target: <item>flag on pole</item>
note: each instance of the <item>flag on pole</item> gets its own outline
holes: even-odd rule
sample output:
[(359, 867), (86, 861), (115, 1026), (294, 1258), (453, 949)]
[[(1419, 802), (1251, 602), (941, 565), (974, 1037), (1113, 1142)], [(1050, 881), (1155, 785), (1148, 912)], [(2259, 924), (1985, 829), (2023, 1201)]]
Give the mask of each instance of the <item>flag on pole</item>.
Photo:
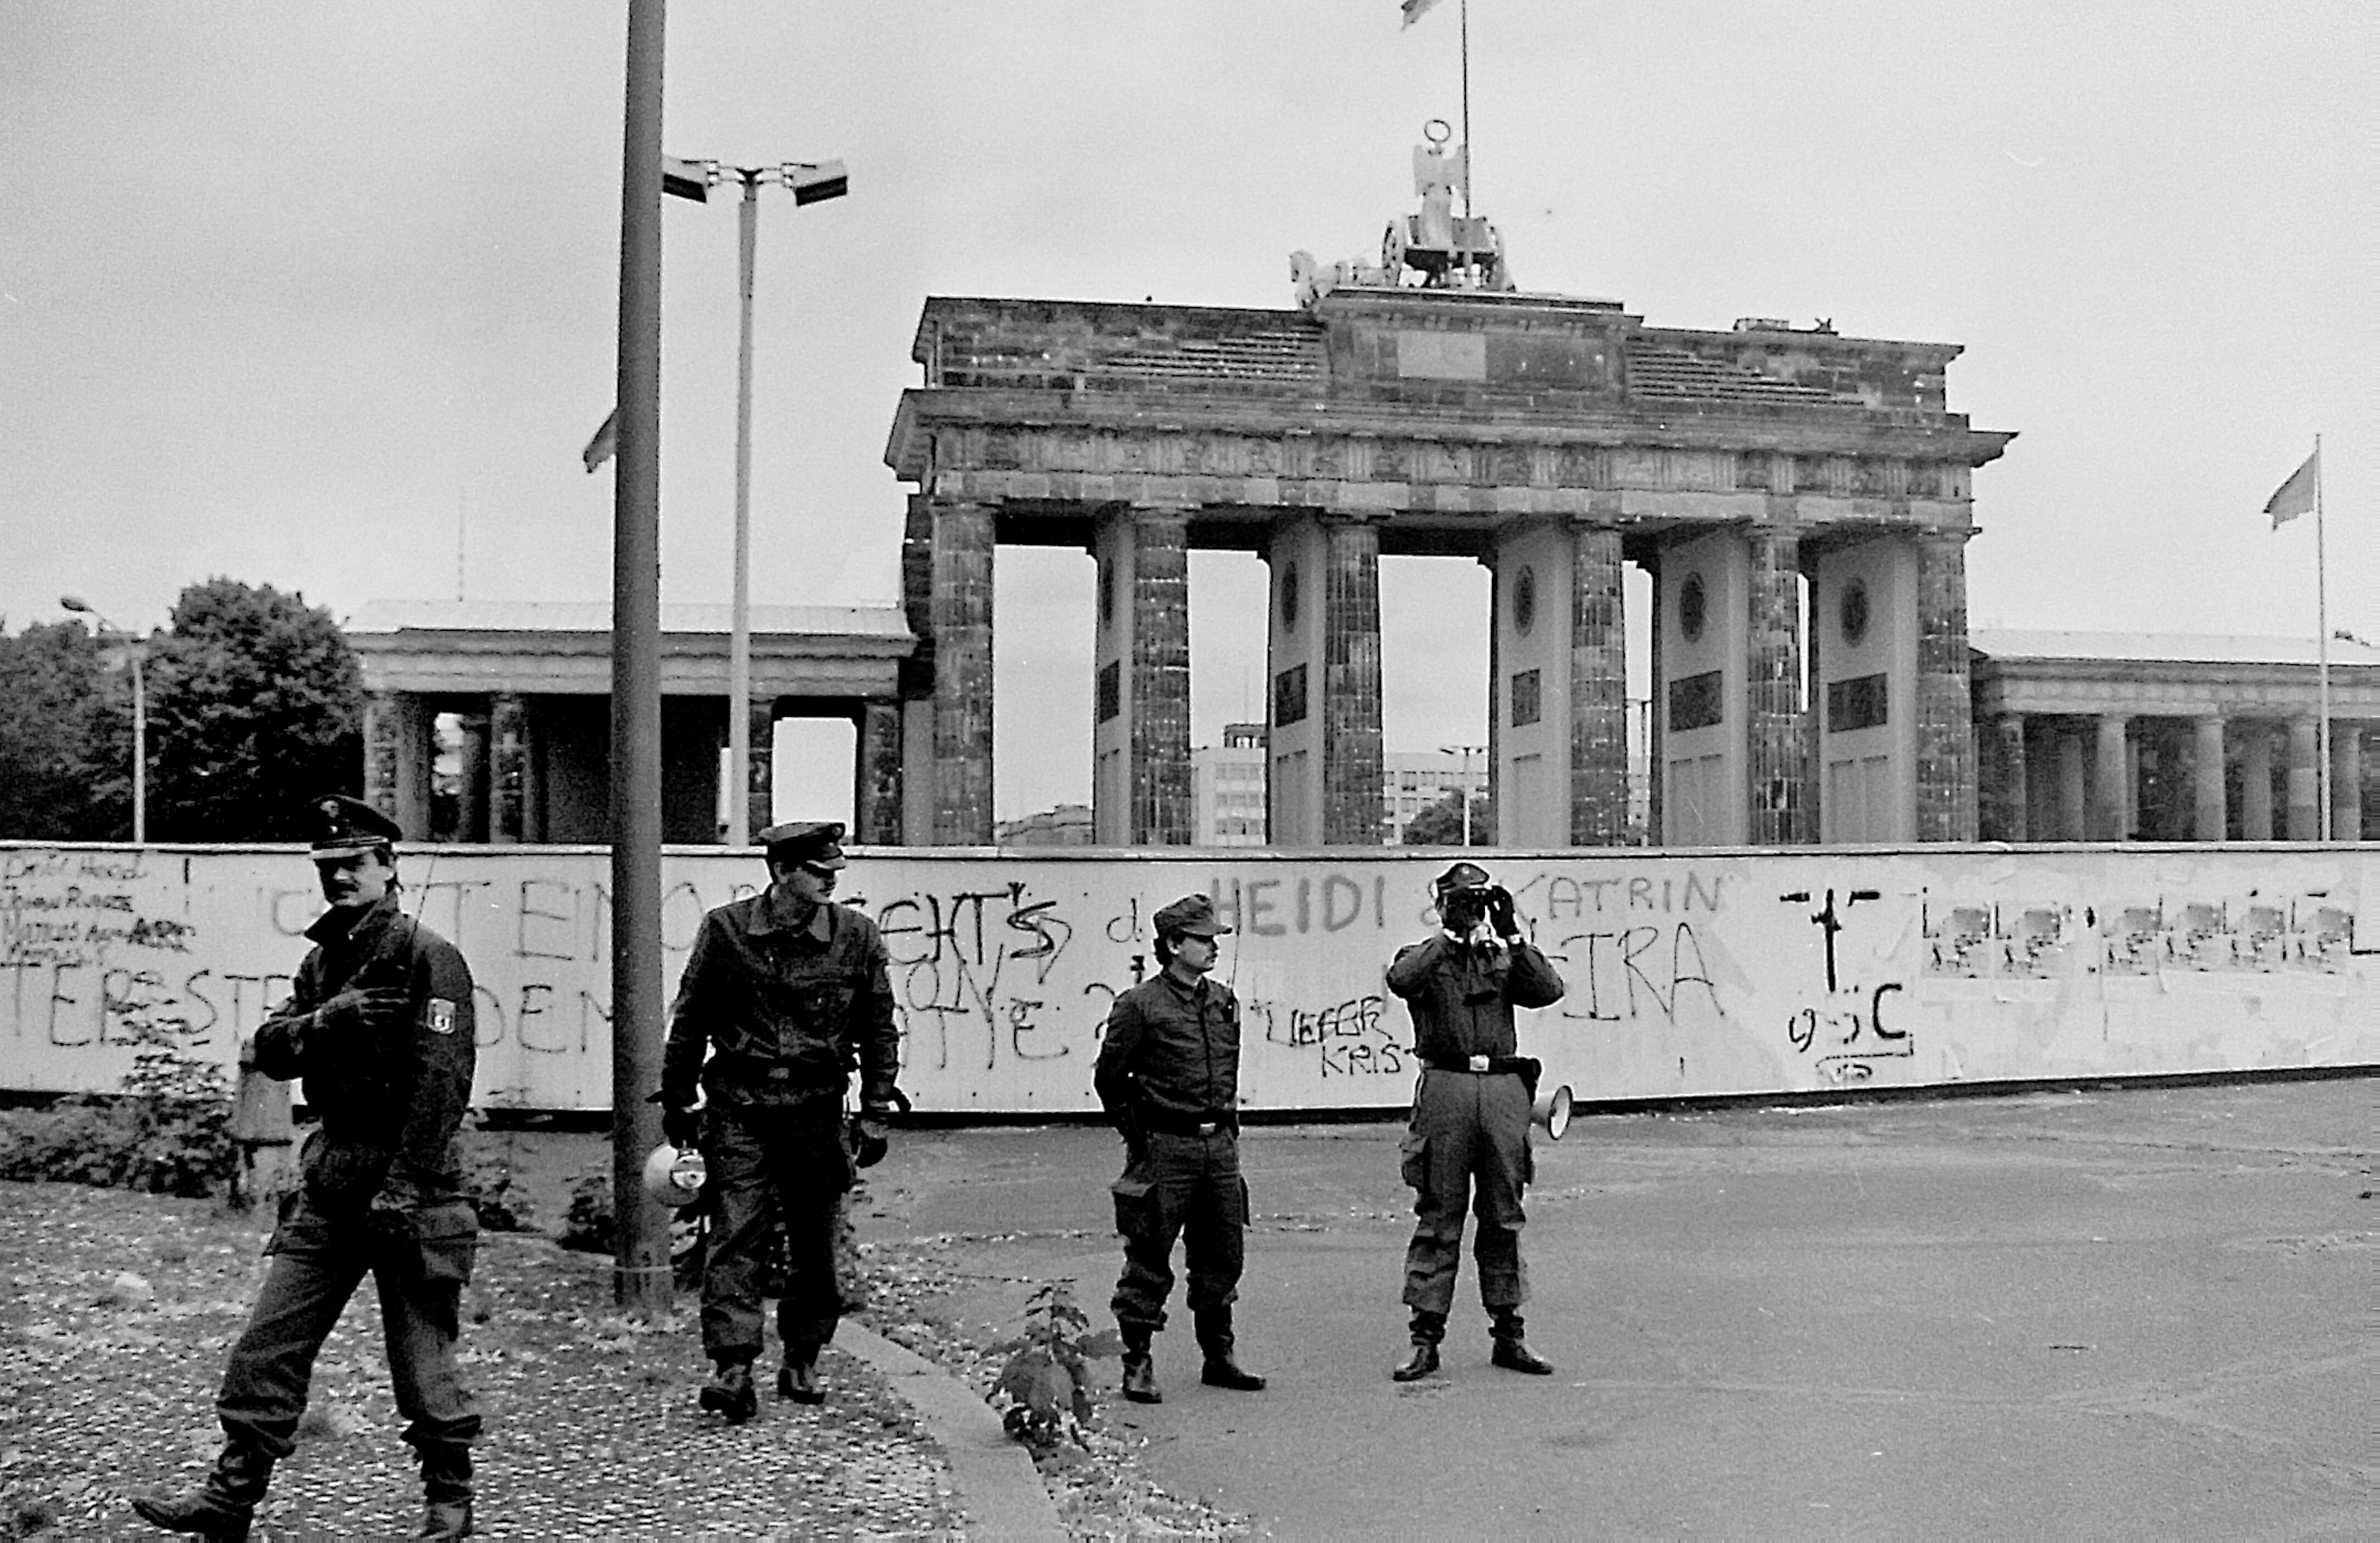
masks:
[(617, 446), (616, 407), (606, 418), (581, 454), (588, 473), (592, 474), (615, 455)]
[(667, 195), (679, 197), (699, 202), (707, 202), (708, 188), (715, 179), (715, 163), (685, 160), (665, 154), (662, 156), (662, 191)]
[(1403, 27), (1410, 27), (1437, 4), (1439, 0), (1401, 0)]
[(2275, 529), (2290, 520), (2315, 508), (2320, 478), (2320, 451), (2319, 446), (2271, 496), (2265, 507), (2265, 513), (2270, 516)]

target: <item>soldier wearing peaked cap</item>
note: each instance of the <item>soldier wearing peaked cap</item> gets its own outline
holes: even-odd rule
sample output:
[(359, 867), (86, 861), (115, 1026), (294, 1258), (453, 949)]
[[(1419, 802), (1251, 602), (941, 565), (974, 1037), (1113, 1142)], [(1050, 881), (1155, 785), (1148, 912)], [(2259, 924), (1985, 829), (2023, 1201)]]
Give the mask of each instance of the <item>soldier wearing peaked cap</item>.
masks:
[(226, 1441), (213, 1470), (194, 1493), (138, 1497), (133, 1507), (145, 1520), (171, 1531), (244, 1537), (276, 1462), (291, 1453), (316, 1355), (367, 1272), (376, 1280), (395, 1397), (425, 1484), (421, 1537), (461, 1537), (472, 1529), (473, 1471), (470, 1450), (481, 1419), (455, 1367), (460, 1294), (474, 1264), (477, 1216), (463, 1196), (457, 1139), (476, 1066), (472, 976), (459, 951), (399, 910), (395, 846), (400, 828), (375, 808), (334, 794), (311, 801), (312, 856), (328, 908), (306, 931), (314, 945), (297, 972), (289, 996), (258, 1029), (248, 1057), (267, 1076), (302, 1079), (306, 1103), (320, 1122), (303, 1145), (301, 1186), (285, 1199), (267, 1252), (273, 1260), (246, 1329), (231, 1351), (215, 1407)]
[(868, 916), (829, 899), (845, 865), (839, 822), (777, 824), (761, 832), (771, 885), (762, 893), (710, 910), (699, 929), (671, 1013), (660, 1094), (669, 1142), (703, 1148), (714, 1215), (706, 1246), (700, 1320), (705, 1351), (716, 1368), (699, 1403), (738, 1424), (759, 1412), (750, 1367), (762, 1344), (761, 1282), (774, 1222), (782, 1220), (791, 1248), (789, 1281), (776, 1316), (783, 1359), (775, 1385), (779, 1397), (812, 1404), (824, 1401), (814, 1366), (842, 1314), (833, 1255), (836, 1207), (856, 1178), (843, 1110), (853, 1067), (860, 1074), (859, 1162), (873, 1162), (886, 1148), (883, 1123), (903, 1102), (897, 1087), (898, 1037), (884, 942)]
[(1206, 895), (1194, 893), (1164, 906), (1151, 918), (1161, 974), (1117, 996), (1106, 1024), (1094, 1084), (1104, 1109), (1127, 1143), (1125, 1172), (1111, 1186), (1125, 1260), (1111, 1304), (1124, 1344), (1123, 1393), (1134, 1402), (1160, 1403), (1151, 1341), (1165, 1324), (1174, 1241), (1184, 1236), (1189, 1301), (1204, 1358), (1202, 1382), (1239, 1391), (1261, 1391), (1266, 1381), (1236, 1363), (1232, 1308), (1243, 1267), (1248, 1197), (1236, 1150), (1239, 1007), (1231, 988), (1208, 978), (1217, 961), (1216, 937), (1230, 933)]
[(1411, 1309), (1412, 1355), (1392, 1374), (1396, 1381), (1413, 1381), (1436, 1371), (1459, 1268), (1466, 1208), (1476, 1213), (1475, 1254), (1482, 1301), (1490, 1315), (1495, 1366), (1540, 1376), (1555, 1369), (1525, 1343), (1520, 1309), (1528, 1294), (1520, 1247), (1524, 1190), (1533, 1172), (1527, 1134), (1539, 1063), (1517, 1055), (1513, 1010), (1551, 1005), (1564, 995), (1564, 982), (1522, 930), (1512, 895), (1475, 863), (1451, 865), (1431, 886), (1441, 926), (1438, 934), (1400, 950), (1387, 971), (1388, 987), (1409, 1003), (1422, 1073), (1402, 1151), (1403, 1175), (1415, 1191), (1417, 1224), (1407, 1252), (1403, 1300)]

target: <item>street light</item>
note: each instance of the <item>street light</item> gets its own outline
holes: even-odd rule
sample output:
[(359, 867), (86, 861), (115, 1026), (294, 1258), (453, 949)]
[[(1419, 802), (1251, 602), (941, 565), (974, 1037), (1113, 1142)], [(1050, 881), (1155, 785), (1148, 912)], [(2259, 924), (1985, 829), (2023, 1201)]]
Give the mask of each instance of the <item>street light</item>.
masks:
[(1462, 759), (1462, 784), (1459, 795), (1461, 799), (1463, 844), (1466, 848), (1472, 844), (1471, 790), (1469, 780), (1471, 772), (1471, 759), (1475, 753), (1484, 754), (1487, 747), (1467, 745), (1451, 745), (1439, 747), (1441, 753), (1460, 756)]
[(145, 844), (145, 684), (144, 674), (145, 644), (134, 635), (117, 627), (79, 596), (61, 596), (59, 602), (66, 611), (91, 615), (98, 625), (100, 638), (103, 640), (112, 636), (124, 641), (130, 662), (133, 707), (132, 795), (132, 840), (135, 844)]
[(797, 207), (845, 196), (848, 178), (843, 162), (785, 163), (765, 167), (726, 167), (715, 161), (687, 161), (664, 157), (663, 191), (705, 203), (709, 188), (733, 176), (743, 187), (739, 211), (739, 279), (740, 303), (733, 589), (731, 613), (729, 707), (729, 832), (734, 845), (750, 843), (750, 746), (749, 506), (753, 324), (759, 188), (767, 183), (791, 189)]

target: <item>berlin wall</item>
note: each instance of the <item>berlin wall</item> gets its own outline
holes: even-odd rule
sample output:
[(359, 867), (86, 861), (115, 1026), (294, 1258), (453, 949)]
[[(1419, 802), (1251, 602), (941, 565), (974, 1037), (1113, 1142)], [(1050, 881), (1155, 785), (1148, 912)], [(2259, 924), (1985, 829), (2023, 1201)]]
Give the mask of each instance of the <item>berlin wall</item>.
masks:
[[(1562, 1003), (1522, 1016), (1521, 1047), (1585, 1100), (1640, 1100), (2375, 1064), (2380, 1055), (2380, 853), (2367, 848), (2234, 846), (1583, 853), (1480, 851), (1570, 986)], [(903, 1032), (903, 1083), (921, 1112), (1026, 1114), (1095, 1112), (1090, 1074), (1109, 1002), (1155, 966), (1148, 917), (1169, 898), (1204, 890), (1236, 927), (1217, 966), (1243, 1002), (1243, 1095), (1251, 1110), (1401, 1108), (1416, 1074), (1407, 1014), (1382, 983), (1388, 958), (1432, 927), (1426, 886), (1449, 853), (1073, 855), (861, 851), (837, 896), (868, 911), (885, 931)], [(237, 1043), (285, 993), (321, 903), (301, 849), (0, 845), (0, 1088), (112, 1090), (143, 1045), (170, 1042), (231, 1065)], [(463, 947), (478, 979), (479, 1103), (489, 1108), (608, 1108), (611, 1061), (608, 860), (601, 848), (469, 847), (405, 852), (403, 905)], [(763, 874), (758, 857), (687, 847), (663, 857), (664, 991), (673, 991), (703, 909), (749, 893)]]

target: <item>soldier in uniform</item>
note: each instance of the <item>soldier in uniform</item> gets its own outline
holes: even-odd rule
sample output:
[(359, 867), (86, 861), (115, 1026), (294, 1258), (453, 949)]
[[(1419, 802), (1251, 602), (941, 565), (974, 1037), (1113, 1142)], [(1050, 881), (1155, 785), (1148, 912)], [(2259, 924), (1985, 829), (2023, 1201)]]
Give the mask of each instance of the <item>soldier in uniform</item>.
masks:
[[(833, 1245), (839, 1202), (856, 1178), (843, 1110), (852, 1066), (860, 1069), (861, 1116), (855, 1131), (864, 1163), (882, 1155), (885, 1121), (897, 1107), (898, 1034), (883, 941), (868, 917), (828, 899), (845, 863), (841, 823), (785, 823), (760, 832), (771, 882), (764, 893), (710, 910), (698, 930), (671, 1014), (661, 1091), (667, 1140), (705, 1151), (713, 1214), (704, 1261), (700, 1319), (705, 1351), (716, 1370), (698, 1396), (701, 1407), (741, 1424), (758, 1412), (751, 1366), (762, 1347), (761, 1294), (773, 1223), (782, 1220), (790, 1245), (789, 1279), (776, 1316), (783, 1360), (775, 1383), (779, 1397), (809, 1404), (824, 1401), (815, 1364), (842, 1316)], [(697, 1111), (698, 1085), (708, 1107)]]
[(468, 1106), (475, 1066), (473, 981), (461, 953), (400, 911), (395, 860), (398, 825), (360, 800), (332, 795), (314, 801), (311, 854), (329, 909), (305, 931), (315, 945), (298, 968), (290, 995), (256, 1031), (249, 1059), (266, 1076), (303, 1079), (304, 1101), (320, 1122), (302, 1148), (302, 1185), (285, 1199), (267, 1252), (273, 1261), (245, 1330), (232, 1350), (215, 1406), (227, 1440), (213, 1470), (194, 1493), (135, 1499), (141, 1518), (169, 1531), (243, 1538), (276, 1462), (291, 1453), (317, 1354), (367, 1272), (376, 1281), (395, 1398), (420, 1466), (426, 1500), (419, 1537), (460, 1538), (472, 1531), (472, 1445), (482, 1422), (455, 1367), (460, 1296), (474, 1263), (477, 1215), (462, 1193), (457, 1133)]
[(1520, 1309), (1528, 1293), (1519, 1245), (1524, 1187), (1532, 1173), (1527, 1135), (1539, 1063), (1517, 1056), (1513, 1008), (1550, 1006), (1563, 996), (1564, 982), (1519, 927), (1512, 896), (1475, 863), (1454, 864), (1432, 885), (1442, 929), (1428, 940), (1401, 949), (1386, 973), (1389, 988), (1410, 1004), (1422, 1074), (1402, 1152), (1403, 1177), (1416, 1191), (1417, 1225), (1408, 1248), (1402, 1300), (1411, 1307), (1412, 1355), (1391, 1374), (1398, 1382), (1415, 1380), (1436, 1371), (1458, 1272), (1466, 1204), (1478, 1218), (1474, 1249), (1482, 1300), (1490, 1317), (1495, 1366), (1543, 1376), (1555, 1368), (1527, 1346)]
[(1166, 1321), (1165, 1305), (1173, 1279), (1169, 1260), (1176, 1238), (1186, 1235), (1187, 1297), (1204, 1356), (1203, 1383), (1239, 1391), (1261, 1391), (1267, 1380), (1242, 1368), (1235, 1360), (1232, 1306), (1243, 1268), (1248, 1196), (1236, 1154), (1239, 1009), (1231, 988), (1206, 978), (1217, 960), (1216, 938), (1233, 929), (1218, 922), (1209, 898), (1197, 893), (1165, 905), (1152, 917), (1161, 974), (1117, 996), (1106, 1025), (1095, 1072), (1095, 1090), (1128, 1148), (1124, 1174), (1111, 1185), (1125, 1261), (1111, 1304), (1124, 1343), (1123, 1391), (1130, 1401), (1161, 1402), (1154, 1372), (1151, 1341)]

